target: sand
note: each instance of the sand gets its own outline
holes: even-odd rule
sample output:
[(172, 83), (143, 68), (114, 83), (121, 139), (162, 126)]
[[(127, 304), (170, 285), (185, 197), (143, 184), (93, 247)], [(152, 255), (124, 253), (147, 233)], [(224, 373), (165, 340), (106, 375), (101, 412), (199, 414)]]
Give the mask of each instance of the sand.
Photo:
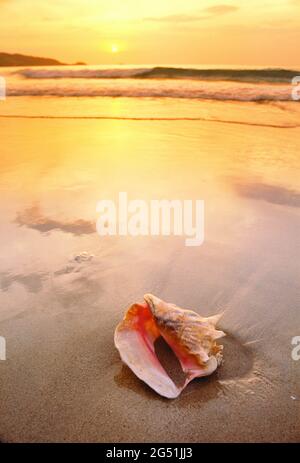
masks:
[[(2, 119), (0, 130), (2, 150), (0, 164), (1, 187), (0, 335), (7, 339), (7, 360), (0, 363), (0, 441), (14, 442), (299, 442), (300, 362), (292, 359), (291, 339), (300, 334), (299, 287), (299, 172), (300, 130), (198, 121), (139, 121)], [(225, 309), (220, 326), (227, 334), (224, 344), (224, 363), (212, 377), (193, 381), (177, 400), (162, 399), (122, 364), (113, 342), (114, 329), (129, 304), (140, 300), (147, 291), (206, 316)], [(132, 199), (205, 199), (205, 241), (201, 247), (186, 248), (183, 237), (100, 237), (95, 231), (97, 200), (116, 197), (119, 191), (127, 191)], [(269, 108), (261, 104), (254, 109), (264, 118)], [(247, 110), (235, 108), (245, 120)], [(80, 258), (84, 251), (90, 258)]]

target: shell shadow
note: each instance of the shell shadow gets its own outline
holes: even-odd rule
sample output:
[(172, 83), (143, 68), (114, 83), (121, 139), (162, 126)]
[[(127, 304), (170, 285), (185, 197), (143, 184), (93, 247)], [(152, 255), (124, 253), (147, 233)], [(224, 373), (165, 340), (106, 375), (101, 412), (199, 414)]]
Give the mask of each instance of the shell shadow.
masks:
[(253, 370), (254, 360), (254, 353), (252, 349), (243, 344), (243, 342), (229, 333), (222, 341), (224, 348), (224, 359), (221, 367), (217, 370), (216, 374), (219, 380), (239, 379), (246, 376)]
[[(176, 403), (181, 406), (191, 406), (191, 403), (201, 404), (213, 399), (224, 392), (221, 381), (239, 379), (247, 375), (252, 371), (254, 362), (254, 354), (250, 348), (245, 346), (241, 341), (229, 333), (222, 341), (224, 348), (224, 361), (215, 373), (208, 377), (194, 379), (183, 391), (180, 396), (176, 399)], [(179, 362), (172, 350), (162, 338), (158, 338), (155, 344), (155, 352), (160, 362), (174, 383), (179, 386), (184, 382), (185, 376), (182, 370)], [(170, 402), (169, 400), (160, 396), (142, 381), (138, 379), (130, 369), (126, 365), (122, 365), (120, 372), (114, 378), (116, 384), (120, 387), (129, 389), (151, 400), (158, 400)]]
[(227, 332), (226, 334), (226, 338), (222, 339), (224, 358), (222, 364), (211, 376), (195, 379), (186, 387), (178, 399), (178, 405), (184, 407), (198, 406), (218, 397), (219, 396), (225, 396), (228, 394), (228, 390), (226, 386), (222, 384), (223, 381), (234, 380), (238, 381), (240, 379), (249, 375), (253, 369), (254, 361), (254, 354), (251, 348), (244, 345), (242, 341), (231, 334)]

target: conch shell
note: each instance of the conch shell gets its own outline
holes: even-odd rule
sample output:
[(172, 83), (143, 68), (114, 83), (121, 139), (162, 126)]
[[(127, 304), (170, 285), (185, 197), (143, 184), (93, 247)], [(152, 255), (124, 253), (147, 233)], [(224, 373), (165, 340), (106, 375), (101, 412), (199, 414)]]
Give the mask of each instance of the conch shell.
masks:
[[(206, 318), (201, 317), (195, 312), (183, 309), (173, 304), (167, 303), (155, 296), (147, 293), (144, 297), (144, 303), (131, 305), (124, 318), (118, 325), (115, 331), (114, 341), (122, 359), (140, 379), (146, 383), (159, 394), (167, 398), (176, 398), (192, 379), (207, 376), (213, 373), (221, 363), (223, 346), (217, 344), (216, 340), (224, 336), (224, 332), (216, 329), (216, 325), (223, 314), (220, 314)], [(185, 376), (185, 383), (179, 387), (174, 383), (161, 364), (155, 352), (154, 343), (161, 335), (169, 346), (170, 346), (180, 363)]]

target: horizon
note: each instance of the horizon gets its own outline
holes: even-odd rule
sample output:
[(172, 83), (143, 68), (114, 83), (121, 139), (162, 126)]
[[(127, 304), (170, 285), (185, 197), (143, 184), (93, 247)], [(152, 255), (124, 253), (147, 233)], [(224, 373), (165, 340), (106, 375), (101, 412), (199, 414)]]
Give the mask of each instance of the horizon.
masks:
[[(144, 66), (149, 67), (174, 67), (191, 68), (193, 67), (205, 69), (225, 69), (240, 70), (279, 69), (288, 69), (288, 66), (272, 64), (272, 63), (263, 65), (253, 64), (235, 64), (231, 63), (227, 64), (209, 63), (173, 63), (169, 62), (163, 63), (144, 63), (124, 62), (108, 63), (92, 62), (88, 63), (83, 60), (79, 59), (73, 63), (69, 62), (64, 62), (59, 57), (51, 56), (38, 56), (31, 53), (22, 53), (18, 51), (9, 53), (5, 51), (0, 51), (0, 55), (5, 54), (19, 56), (24, 56), (39, 59), (44, 59), (55, 60), (61, 62), (57, 66), (61, 65), (64, 66), (106, 66), (111, 67), (126, 66), (131, 67), (133, 66), (140, 67)], [(289, 68), (289, 70), (300, 70), (300, 64), (296, 64)], [(29, 65), (36, 67), (43, 66), (47, 66), (47, 64), (43, 65)], [(19, 66), (10, 66), (14, 68)], [(52, 67), (56, 65), (48, 65)]]
[(295, 43), (299, 43), (300, 31), (298, 24), (300, 13), (300, 0), (267, 0), (262, 4), (258, 0), (254, 0), (250, 5), (245, 1), (229, 1), (203, 0), (200, 7), (198, 0), (191, 0), (183, 7), (181, 1), (175, 0), (170, 4), (162, 4), (157, 0), (150, 4), (144, 0), (129, 0), (125, 5), (118, 0), (110, 2), (91, 0), (88, 5), (82, 0), (63, 0), (56, 2), (46, 0), (42, 5), (36, 0), (0, 0), (2, 23), (0, 34), (1, 44), (6, 53), (51, 57), (65, 63), (75, 63), (82, 60), (89, 65), (172, 65), (227, 66), (288, 67), (299, 66), (299, 59)]

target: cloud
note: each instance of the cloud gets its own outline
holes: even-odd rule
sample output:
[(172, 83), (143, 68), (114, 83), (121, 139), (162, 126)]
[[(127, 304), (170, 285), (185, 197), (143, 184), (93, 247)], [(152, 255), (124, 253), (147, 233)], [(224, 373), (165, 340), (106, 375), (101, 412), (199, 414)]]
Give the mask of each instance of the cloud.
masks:
[(213, 6), (204, 9), (203, 11), (212, 15), (221, 15), (231, 13), (236, 11), (240, 8), (238, 6), (230, 5), (226, 5), (221, 4)]
[(17, 215), (16, 222), (21, 226), (26, 226), (29, 228), (37, 230), (42, 233), (46, 233), (53, 230), (59, 230), (66, 233), (70, 233), (76, 236), (95, 233), (96, 231), (96, 227), (94, 222), (87, 221), (82, 219), (78, 219), (73, 221), (62, 221), (50, 218), (42, 215), (38, 206), (34, 206), (18, 214)]
[(176, 15), (171, 15), (160, 17), (149, 17), (144, 19), (145, 21), (162, 22), (170, 23), (173, 22), (177, 23), (182, 22), (182, 23), (189, 22), (194, 22), (202, 20), (207, 18), (204, 16), (194, 15), (182, 14), (178, 14)]
[(224, 15), (230, 13), (236, 12), (240, 7), (232, 5), (226, 5), (220, 4), (218, 5), (212, 6), (201, 10), (192, 14), (178, 14), (170, 15), (159, 17), (150, 17), (144, 18), (145, 21), (162, 22), (171, 23), (173, 22), (178, 23), (182, 23), (195, 22), (212, 19), (217, 16)]

